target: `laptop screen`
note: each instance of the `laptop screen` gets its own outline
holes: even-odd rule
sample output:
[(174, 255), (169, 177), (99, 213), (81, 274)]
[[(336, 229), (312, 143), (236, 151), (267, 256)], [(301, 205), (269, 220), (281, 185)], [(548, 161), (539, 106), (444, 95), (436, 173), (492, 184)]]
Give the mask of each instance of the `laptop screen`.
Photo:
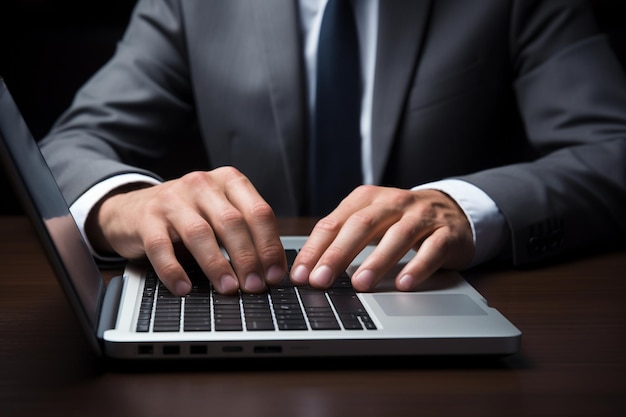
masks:
[(93, 336), (97, 327), (99, 310), (104, 288), (104, 281), (85, 243), (53, 176), (6, 86), (3, 80), (0, 76), (0, 153), (2, 163), (14, 186), (16, 193), (40, 237), (47, 255), (60, 280), (63, 287), (75, 307), (83, 310), (84, 324)]

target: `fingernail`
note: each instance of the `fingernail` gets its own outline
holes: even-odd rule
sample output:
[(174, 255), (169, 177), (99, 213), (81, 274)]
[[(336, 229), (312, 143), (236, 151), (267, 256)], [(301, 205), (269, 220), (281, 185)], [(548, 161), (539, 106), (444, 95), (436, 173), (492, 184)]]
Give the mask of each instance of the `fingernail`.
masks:
[(413, 281), (414, 281), (412, 276), (408, 274), (404, 274), (406, 275), (401, 276), (398, 281), (398, 289), (402, 291), (409, 291), (413, 289)]
[(358, 288), (365, 288), (369, 289), (373, 287), (375, 276), (375, 274), (370, 270), (362, 270), (357, 276), (352, 278), (358, 283)]
[(322, 265), (313, 271), (310, 276), (310, 281), (316, 283), (318, 287), (326, 288), (330, 286), (332, 282), (333, 277), (333, 273), (330, 267), (326, 265)]
[(221, 276), (219, 280), (220, 288), (221, 292), (224, 293), (231, 293), (235, 292), (238, 288), (238, 283), (236, 279), (236, 278), (231, 275), (227, 274)]
[(307, 268), (303, 265), (299, 265), (293, 269), (291, 275), (291, 279), (295, 284), (299, 285), (303, 285), (307, 284), (309, 277), (309, 272)]
[(276, 284), (282, 281), (284, 277), (285, 273), (283, 269), (279, 266), (275, 265), (269, 267), (266, 273), (266, 280), (271, 284)]
[(176, 295), (180, 296), (184, 296), (188, 294), (191, 290), (191, 285), (190, 283), (186, 281), (181, 280), (177, 282), (176, 283), (174, 287), (176, 292)]
[(245, 278), (244, 286), (244, 290), (248, 292), (257, 292), (262, 291), (265, 287), (263, 281), (259, 275), (254, 273), (249, 273)]

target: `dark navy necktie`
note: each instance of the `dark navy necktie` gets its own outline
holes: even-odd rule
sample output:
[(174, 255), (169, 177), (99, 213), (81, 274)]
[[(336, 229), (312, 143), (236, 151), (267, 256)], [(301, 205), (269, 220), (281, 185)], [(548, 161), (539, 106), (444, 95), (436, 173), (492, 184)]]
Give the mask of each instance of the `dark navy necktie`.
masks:
[(360, 122), (361, 96), (361, 83), (358, 41), (354, 16), (349, 0), (329, 0), (322, 19), (318, 48), (313, 136), (311, 151), (311, 176), (312, 182), (311, 215), (327, 215), (351, 191), (362, 182)]

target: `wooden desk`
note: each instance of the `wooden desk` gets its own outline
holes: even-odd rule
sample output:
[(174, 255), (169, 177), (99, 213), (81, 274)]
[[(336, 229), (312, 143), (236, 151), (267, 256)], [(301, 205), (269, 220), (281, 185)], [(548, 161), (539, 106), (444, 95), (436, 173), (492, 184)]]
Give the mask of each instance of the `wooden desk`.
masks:
[[(493, 266), (467, 274), (469, 279), (490, 302), (513, 321), (523, 332), (521, 354), (499, 359), (455, 358), (401, 358), (342, 360), (332, 366), (317, 360), (212, 361), (162, 365), (159, 369), (103, 363), (92, 356), (79, 327), (53, 275), (29, 222), (23, 217), (0, 217), (0, 416), (44, 415), (51, 416), (194, 416), (356, 416), (503, 416), (626, 416), (626, 251), (592, 255), (533, 270), (512, 270)], [(302, 232), (311, 224), (286, 220), (285, 231)]]

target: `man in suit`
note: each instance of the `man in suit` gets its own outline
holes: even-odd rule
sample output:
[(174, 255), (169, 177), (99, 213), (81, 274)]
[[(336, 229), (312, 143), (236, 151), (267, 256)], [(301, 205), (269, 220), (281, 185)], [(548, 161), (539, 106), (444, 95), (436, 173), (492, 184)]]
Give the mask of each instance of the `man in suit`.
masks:
[[(310, 213), (312, 177), (309, 156), (314, 136), (316, 51), (326, 0), (216, 1), (140, 0), (114, 56), (78, 93), (74, 102), (42, 143), (42, 149), (97, 256), (147, 257), (170, 290), (182, 296), (191, 288), (175, 254), (179, 243), (188, 249), (220, 292), (258, 291), (283, 277), (286, 267), (274, 216), (323, 214), (295, 262), (291, 277), (296, 283), (327, 287), (369, 241), (378, 241), (377, 248), (352, 276), (357, 290), (370, 291), (411, 247), (417, 254), (398, 274), (394, 285), (401, 290), (413, 290), (438, 268), (462, 269), (497, 257), (510, 258), (516, 266), (540, 260), (577, 248), (615, 240), (626, 232), (626, 81), (605, 37), (599, 34), (587, 3), (571, 0), (476, 0), (354, 1), (361, 75), (359, 127), (362, 184), (347, 195), (334, 195), (336, 210)], [(158, 175), (160, 168), (173, 163), (170, 154), (201, 142), (209, 166), (166, 182)], [(230, 253), (232, 265), (220, 254), (220, 244)]]

